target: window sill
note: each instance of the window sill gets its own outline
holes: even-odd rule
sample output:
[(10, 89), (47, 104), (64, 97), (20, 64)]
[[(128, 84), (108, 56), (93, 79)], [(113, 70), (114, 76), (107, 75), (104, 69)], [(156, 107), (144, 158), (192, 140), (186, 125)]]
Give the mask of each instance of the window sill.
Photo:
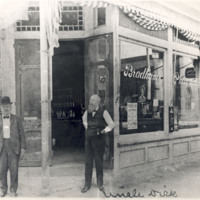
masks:
[(186, 129), (173, 132), (168, 134), (163, 131), (151, 132), (135, 134), (124, 135), (120, 135), (119, 138), (118, 147), (129, 146), (142, 144), (154, 142), (162, 142), (171, 140), (182, 139), (190, 137), (195, 137), (200, 136), (200, 128), (194, 128), (192, 129)]

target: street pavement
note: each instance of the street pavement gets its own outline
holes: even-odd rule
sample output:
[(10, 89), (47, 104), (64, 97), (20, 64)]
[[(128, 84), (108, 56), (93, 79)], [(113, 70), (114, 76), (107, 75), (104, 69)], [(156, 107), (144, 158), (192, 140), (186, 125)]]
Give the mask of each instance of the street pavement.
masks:
[[(18, 197), (42, 197), (44, 198), (49, 197), (82, 198), (86, 198), (90, 197), (94, 198), (113, 197), (129, 197), (127, 198), (143, 197), (147, 198), (162, 197), (195, 198), (200, 198), (200, 161), (189, 163), (180, 163), (168, 166), (164, 166), (141, 172), (136, 173), (132, 176), (126, 177), (122, 176), (120, 180), (117, 181), (113, 179), (111, 170), (104, 170), (105, 194), (99, 191), (96, 185), (96, 173), (94, 168), (93, 175), (93, 184), (90, 190), (86, 193), (82, 194), (80, 191), (84, 183), (84, 163), (71, 163), (63, 165), (57, 165), (50, 167), (49, 188), (49, 194), (45, 195), (42, 191), (41, 182), (42, 182), (41, 175), (41, 167), (20, 167), (19, 172), (19, 180)], [(9, 198), (9, 193), (5, 196)]]

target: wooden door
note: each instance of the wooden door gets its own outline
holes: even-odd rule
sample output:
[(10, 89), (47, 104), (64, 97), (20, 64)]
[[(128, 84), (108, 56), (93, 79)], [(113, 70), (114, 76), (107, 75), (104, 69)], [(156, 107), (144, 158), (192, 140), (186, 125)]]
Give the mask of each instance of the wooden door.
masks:
[[(93, 94), (98, 94), (101, 98), (101, 102), (102, 106), (106, 108), (110, 114), (113, 119), (113, 55), (112, 34), (108, 35), (103, 35), (89, 38), (85, 40), (85, 103), (85, 107), (87, 108), (89, 101), (90, 96)], [(107, 135), (106, 142), (106, 146), (104, 159), (107, 166), (112, 166), (113, 156), (113, 134), (112, 132)]]
[(27, 146), (26, 153), (24, 159), (20, 164), (22, 166), (40, 166), (41, 164), (41, 107), (40, 100), (41, 102), (40, 85), (40, 52), (39, 54), (40, 40), (15, 40), (15, 52), (16, 74), (16, 111), (17, 115), (21, 117), (23, 121), (24, 129), (25, 129)]

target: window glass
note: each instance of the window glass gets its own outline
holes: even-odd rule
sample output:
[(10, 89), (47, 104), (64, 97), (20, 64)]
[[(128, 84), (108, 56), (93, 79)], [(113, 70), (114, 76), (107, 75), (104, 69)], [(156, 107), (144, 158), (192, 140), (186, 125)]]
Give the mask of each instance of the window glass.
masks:
[(20, 20), (16, 22), (16, 31), (38, 31), (40, 30), (40, 26), (39, 11), (39, 7), (37, 6), (35, 7), (29, 7), (28, 10), (28, 20)]
[(164, 85), (164, 76), (163, 74), (164, 70), (163, 52), (158, 51), (154, 49), (139, 45), (121, 41), (120, 44), (120, 57), (121, 61), (120, 88), (120, 134), (138, 133), (156, 131), (163, 130), (163, 107), (164, 103), (163, 99)]
[(73, 6), (64, 6), (62, 12), (62, 21), (59, 27), (59, 31), (77, 31), (82, 30), (84, 29), (83, 24), (83, 7)]
[(199, 121), (199, 91), (200, 93), (199, 86), (199, 77), (198, 60), (190, 57), (181, 56), (177, 55), (175, 57), (175, 54), (173, 58), (174, 64), (174, 110), (174, 114), (176, 118), (175, 125), (175, 130), (181, 129), (198, 127)]
[[(59, 31), (80, 31), (84, 29), (84, 16), (83, 7), (81, 6), (63, 6), (61, 16), (62, 14), (62, 22), (61, 22), (59, 27)], [(28, 20), (18, 20), (16, 23), (16, 31), (40, 31), (40, 24), (39, 11), (39, 7), (29, 7), (28, 13), (29, 15)]]
[(106, 21), (106, 8), (102, 7), (98, 8), (97, 9), (97, 24), (98, 26), (105, 25)]

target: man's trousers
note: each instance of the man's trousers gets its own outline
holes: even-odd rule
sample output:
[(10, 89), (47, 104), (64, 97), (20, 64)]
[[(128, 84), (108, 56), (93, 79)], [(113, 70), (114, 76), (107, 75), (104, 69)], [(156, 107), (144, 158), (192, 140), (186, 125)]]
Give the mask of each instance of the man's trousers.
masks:
[(85, 186), (86, 184), (89, 188), (91, 186), (93, 167), (93, 159), (95, 159), (96, 173), (97, 180), (97, 184), (98, 186), (102, 186), (103, 184), (103, 157), (105, 150), (105, 146), (106, 142), (105, 139), (105, 135), (98, 135), (94, 136), (90, 136), (85, 138)]
[(1, 185), (1, 189), (3, 193), (7, 193), (8, 188), (7, 181), (7, 174), (9, 168), (10, 174), (10, 192), (16, 192), (16, 191), (18, 187), (18, 172), (19, 158), (20, 156), (15, 153), (14, 152), (10, 144), (10, 139), (4, 139), (3, 144), (3, 146), (2, 150), (0, 154), (0, 175)]

